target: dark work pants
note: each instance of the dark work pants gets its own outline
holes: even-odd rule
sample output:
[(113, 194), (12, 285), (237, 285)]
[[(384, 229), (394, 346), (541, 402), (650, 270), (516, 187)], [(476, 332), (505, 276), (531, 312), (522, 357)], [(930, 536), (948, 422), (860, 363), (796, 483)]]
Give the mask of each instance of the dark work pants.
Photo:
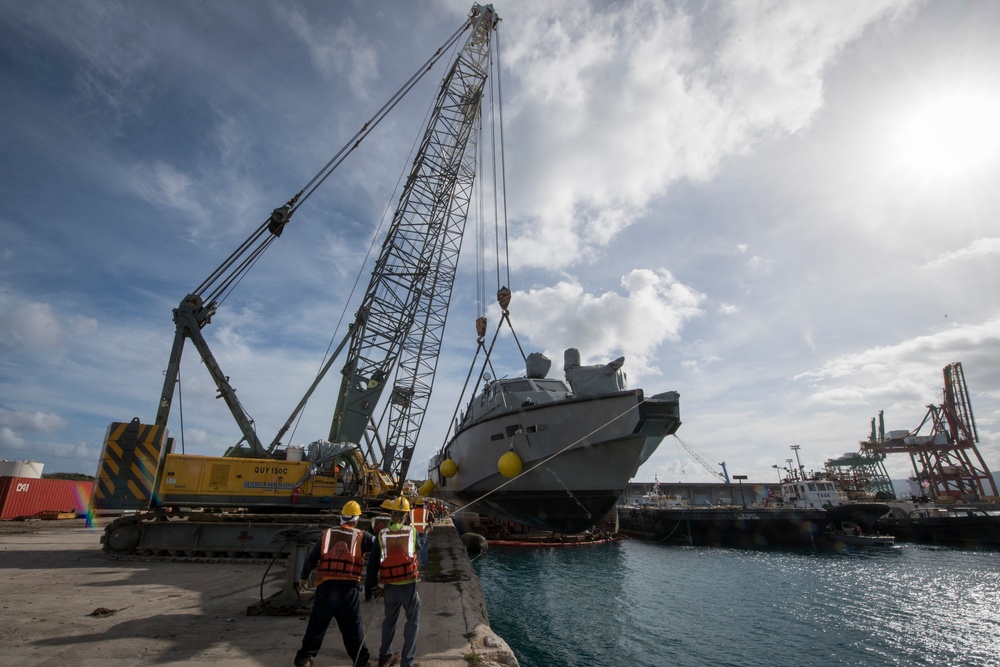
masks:
[(361, 589), (360, 583), (345, 581), (325, 581), (316, 590), (312, 609), (301, 647), (295, 657), (296, 662), (308, 656), (314, 657), (318, 654), (327, 630), (332, 620), (336, 618), (343, 640), (345, 648), (354, 665), (363, 665), (369, 658), (369, 651), (364, 642), (364, 635), (359, 596)]

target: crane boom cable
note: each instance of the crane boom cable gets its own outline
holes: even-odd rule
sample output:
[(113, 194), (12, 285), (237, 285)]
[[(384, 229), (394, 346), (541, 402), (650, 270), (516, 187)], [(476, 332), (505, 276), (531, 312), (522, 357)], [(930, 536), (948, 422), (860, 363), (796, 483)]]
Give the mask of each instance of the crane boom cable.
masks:
[[(277, 447), (285, 432), (289, 432), (289, 440), (293, 439), (298, 427), (304, 415), (304, 411), (313, 391), (322, 380), (332, 365), (334, 359), (330, 359), (330, 354), (339, 339), (337, 335), (350, 308), (369, 261), (378, 242), (384, 240), (381, 233), (400, 187), (410, 170), (403, 166), (391, 193), (386, 202), (378, 223), (371, 237), (363, 260), (359, 265), (350, 291), (346, 299), (314, 378), (312, 385), (276, 436), (271, 445), (271, 450)], [(414, 138), (404, 164), (409, 164), (421, 141), (419, 132)], [(434, 99), (428, 105), (420, 126), (425, 126), (434, 110)], [(338, 356), (343, 344), (333, 353), (334, 357)], [(451, 47), (455, 47), (455, 40), (450, 40)], [(368, 455), (371, 459), (371, 449), (369, 445)]]
[(417, 70), (349, 141), (306, 185), (300, 192), (298, 201), (293, 210), (306, 201), (339, 166), (382, 121), (402, 99), (434, 66), (446, 52), (470, 26), (472, 22), (470, 18), (444, 42), (426, 62), (421, 65)]
[[(326, 180), (399, 103), (402, 99), (434, 66), (472, 23), (469, 19), (445, 41), (362, 127), (306, 184), (282, 209), (276, 209), (268, 219), (254, 230), (192, 293), (202, 297), (206, 303), (224, 300), (226, 294), (239, 283), (239, 277), (246, 273), (269, 246), (291, 216)], [(212, 289), (208, 297), (203, 297), (204, 291)], [(283, 218), (275, 219), (279, 212), (283, 212)]]
[[(218, 306), (223, 303), (279, 235), (294, 212), (360, 144), (398, 104), (403, 97), (423, 78), (471, 25), (471, 18), (451, 35), (419, 68), (333, 158), (284, 206), (274, 210), (266, 221), (255, 229), (199, 286), (192, 294), (198, 297), (197, 327), (205, 327)], [(215, 379), (219, 387), (243, 432), (244, 440), (253, 443), (255, 450), (260, 446), (252, 420), (227, 381)], [(169, 414), (170, 397), (165, 390), (163, 397), (166, 401), (158, 416), (165, 424)], [(287, 428), (297, 415), (293, 414), (283, 429)], [(167, 368), (179, 368), (179, 364), (171, 363)], [(277, 442), (279, 435), (272, 444), (272, 451)], [(206, 347), (202, 355), (210, 354)], [(178, 378), (170, 385), (176, 385)]]
[(200, 295), (226, 273), (235, 262), (246, 253), (248, 248), (259, 241), (260, 237), (269, 230), (271, 218), (269, 215), (268, 219), (252, 232), (193, 292)]
[(232, 273), (228, 276), (226, 281), (218, 286), (209, 296), (208, 301), (222, 305), (249, 272), (252, 267), (259, 261), (263, 254), (270, 246), (276, 237), (272, 235), (265, 240), (259, 247), (240, 264), (239, 270)]

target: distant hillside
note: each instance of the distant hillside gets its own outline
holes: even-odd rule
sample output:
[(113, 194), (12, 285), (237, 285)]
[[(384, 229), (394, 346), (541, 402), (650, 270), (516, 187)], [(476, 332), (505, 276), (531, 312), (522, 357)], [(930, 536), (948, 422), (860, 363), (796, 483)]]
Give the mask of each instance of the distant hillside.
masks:
[(43, 473), (42, 477), (46, 479), (52, 479), (76, 481), (93, 481), (97, 478), (93, 476), (81, 473), (63, 473)]

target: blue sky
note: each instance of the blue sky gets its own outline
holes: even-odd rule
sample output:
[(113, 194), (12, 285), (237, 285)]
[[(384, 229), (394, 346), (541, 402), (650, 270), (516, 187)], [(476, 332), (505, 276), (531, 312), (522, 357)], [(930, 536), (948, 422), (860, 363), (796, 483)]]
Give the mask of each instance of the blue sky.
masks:
[[(547, 353), (558, 377), (565, 347), (575, 346), (591, 364), (625, 355), (630, 386), (681, 392), (682, 438), (710, 463), (726, 461), (730, 473), (771, 482), (795, 443), (807, 468), (855, 449), (880, 409), (890, 430), (916, 428), (930, 403), (940, 403), (943, 366), (963, 362), (987, 464), (1000, 469), (1000, 189), (1000, 42), (1000, 5), (992, 2), (499, 2), (513, 324), (526, 348)], [(0, 1), (0, 75), (6, 95), (0, 117), (0, 458), (41, 460), (47, 471), (95, 472), (105, 428), (112, 421), (153, 420), (173, 332), (171, 310), (268, 215), (301, 188), (466, 17), (470, 2), (18, 2)], [(442, 70), (440, 66), (299, 211), (282, 237), (224, 305), (204, 334), (268, 443), (311, 381), (331, 340), (343, 335), (342, 315), (376, 227), (388, 207)], [(473, 353), (476, 286), (473, 252), (465, 253), (431, 407), (410, 471), (417, 478), (442, 440)], [(238, 431), (191, 347), (181, 372), (185, 452), (217, 455), (239, 439)], [(640, 471), (637, 480), (706, 481), (714, 478), (670, 438)], [(328, 433), (337, 388), (332, 380), (319, 389), (289, 443), (307, 443)], [(888, 461), (894, 479), (909, 475), (909, 460)], [(174, 409), (169, 430), (181, 440), (180, 410)], [(520, 371), (508, 340), (506, 372)]]

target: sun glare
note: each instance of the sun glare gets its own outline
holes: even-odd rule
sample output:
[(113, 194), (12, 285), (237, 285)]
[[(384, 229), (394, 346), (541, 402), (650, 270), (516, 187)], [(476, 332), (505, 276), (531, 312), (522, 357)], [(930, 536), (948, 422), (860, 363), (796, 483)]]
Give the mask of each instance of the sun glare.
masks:
[(928, 100), (921, 106), (902, 116), (895, 134), (895, 152), (903, 168), (928, 179), (950, 180), (957, 177), (972, 176), (1000, 158), (1000, 98), (962, 93), (947, 95)]

